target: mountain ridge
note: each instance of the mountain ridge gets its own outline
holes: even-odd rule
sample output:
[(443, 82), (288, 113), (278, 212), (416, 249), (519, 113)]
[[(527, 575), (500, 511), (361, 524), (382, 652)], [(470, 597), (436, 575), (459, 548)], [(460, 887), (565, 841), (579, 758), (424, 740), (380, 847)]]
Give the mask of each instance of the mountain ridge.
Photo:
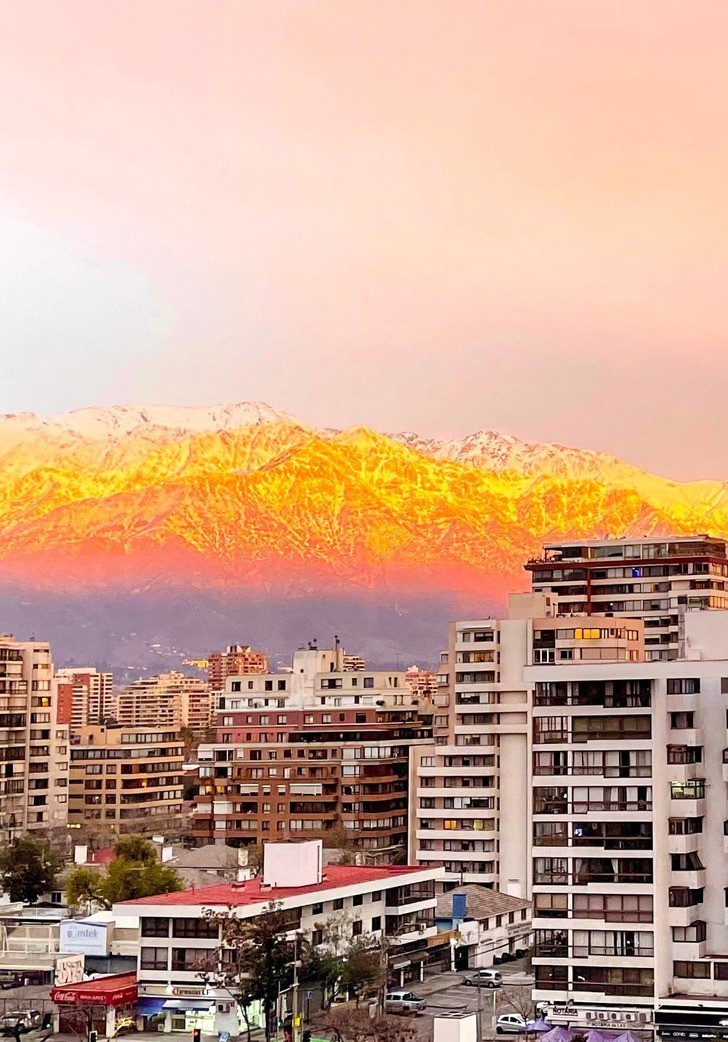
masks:
[[(603, 453), (524, 441), (486, 429), (460, 439), (433, 440), (411, 432), (383, 434), (361, 424), (344, 430), (315, 427), (260, 402), (193, 408), (126, 406), (75, 411), (52, 419), (21, 413), (0, 418), (0, 599), (5, 606), (0, 629), (27, 619), (21, 604), (44, 604), (67, 647), (78, 639), (59, 617), (81, 618), (91, 640), (122, 655), (141, 599), (152, 595), (161, 606), (162, 637), (174, 645), (183, 613), (188, 633), (192, 600), (212, 604), (213, 617), (228, 618), (234, 604), (255, 632), (256, 610), (269, 621), (282, 604), (299, 605), (286, 619), (305, 618), (308, 634), (325, 631), (333, 597), (341, 617), (365, 619), (373, 646), (382, 647), (375, 630), (382, 625), (395, 643), (406, 610), (428, 620), (417, 632), (419, 642), (429, 632), (435, 649), (442, 639), (443, 612), (491, 613), (511, 590), (527, 586), (523, 565), (547, 540), (629, 535), (711, 533), (728, 536), (728, 491), (724, 481), (674, 482)], [(239, 636), (220, 631), (220, 644)]]

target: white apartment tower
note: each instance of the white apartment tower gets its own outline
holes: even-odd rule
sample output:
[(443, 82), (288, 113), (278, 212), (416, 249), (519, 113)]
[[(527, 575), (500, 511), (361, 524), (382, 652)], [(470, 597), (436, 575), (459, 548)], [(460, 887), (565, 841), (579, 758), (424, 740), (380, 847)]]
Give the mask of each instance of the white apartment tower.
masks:
[(685, 657), (675, 661), (546, 665), (527, 668), (525, 677), (534, 687), (532, 718), (532, 807), (535, 998), (553, 1003), (550, 1019), (581, 1031), (604, 1026), (652, 1031), (667, 1039), (725, 1038), (728, 997), (728, 765), (728, 612), (688, 613), (685, 619)]
[(444, 865), (446, 887), (475, 882), (518, 897), (530, 896), (531, 859), (528, 840), (530, 807), (530, 722), (532, 681), (526, 677), (525, 668), (535, 662), (636, 661), (641, 657), (643, 630), (640, 621), (593, 618), (585, 628), (554, 617), (551, 597), (544, 594), (515, 594), (510, 597), (509, 618), (464, 621), (451, 624), (446, 658), (448, 671), (447, 702), (438, 694), (435, 721), (435, 749), (418, 749), (413, 782), (415, 810), (410, 827), (410, 862)]
[(21, 642), (8, 635), (0, 635), (0, 842), (8, 842), (24, 832), (46, 833), (51, 828), (65, 827), (67, 819), (69, 740), (67, 724), (59, 723), (57, 699), (49, 644), (35, 641)]
[(692, 537), (613, 539), (551, 543), (545, 545), (542, 557), (528, 562), (525, 567), (531, 573), (533, 590), (548, 593), (554, 600), (560, 615), (603, 614), (641, 618), (645, 624), (645, 642), (647, 658), (654, 661), (673, 660), (684, 655), (683, 638), (684, 619), (687, 612), (728, 609), (728, 543), (723, 539), (701, 535)]

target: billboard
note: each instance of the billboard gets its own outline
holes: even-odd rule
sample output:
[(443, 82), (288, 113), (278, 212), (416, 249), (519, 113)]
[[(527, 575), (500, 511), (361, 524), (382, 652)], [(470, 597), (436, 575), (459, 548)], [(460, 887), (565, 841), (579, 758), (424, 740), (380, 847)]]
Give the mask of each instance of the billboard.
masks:
[(63, 953), (76, 953), (84, 955), (97, 955), (104, 956), (108, 954), (108, 936), (107, 925), (103, 923), (95, 923), (68, 919), (61, 921), (59, 950)]

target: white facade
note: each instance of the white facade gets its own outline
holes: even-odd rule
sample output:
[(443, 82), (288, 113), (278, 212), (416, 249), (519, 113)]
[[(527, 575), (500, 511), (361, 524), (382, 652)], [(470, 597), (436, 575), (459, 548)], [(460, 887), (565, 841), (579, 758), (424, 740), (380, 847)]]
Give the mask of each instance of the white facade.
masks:
[[(341, 648), (329, 649), (299, 649), (294, 653), (292, 669), (279, 673), (252, 673), (230, 676), (225, 679), (225, 690), (219, 698), (219, 711), (234, 709), (260, 709), (271, 708), (288, 709), (324, 706), (339, 707), (357, 706), (372, 707), (379, 705), (404, 705), (412, 703), (412, 694), (404, 671), (365, 670), (358, 657), (347, 656)], [(347, 668), (347, 661), (354, 661), (356, 668)]]
[(531, 858), (527, 839), (531, 788), (530, 753), (530, 717), (532, 682), (525, 669), (535, 661), (556, 661), (561, 655), (570, 665), (595, 654), (606, 659), (637, 658), (641, 653), (641, 623), (612, 620), (585, 620), (581, 627), (553, 616), (551, 598), (542, 594), (518, 594), (510, 598), (510, 617), (502, 620), (468, 620), (451, 625), (448, 654), (449, 704), (436, 710), (435, 749), (418, 749), (413, 782), (415, 793), (409, 860), (427, 864), (444, 864), (448, 884), (479, 883), (515, 897), (530, 898)]
[(49, 644), (35, 641), (21, 642), (8, 635), (0, 635), (0, 760), (3, 769), (0, 779), (0, 842), (7, 842), (28, 831), (36, 833), (66, 826), (68, 807), (68, 726), (58, 722), (58, 701)]
[(533, 667), (524, 672), (534, 688), (532, 748), (533, 764), (533, 881), (536, 999), (550, 1001), (567, 1011), (560, 1019), (586, 1027), (608, 1024), (608, 1011), (634, 1014), (633, 1028), (652, 1024), (654, 1020), (687, 1020), (728, 1003), (727, 816), (728, 613), (688, 613), (685, 622), (685, 659), (676, 661)]
[(282, 888), (268, 885), (261, 878), (123, 903), (114, 907), (114, 913), (140, 916), (139, 996), (142, 1003), (164, 1000), (168, 1008), (164, 1030), (173, 1030), (175, 1002), (182, 1009), (190, 1002), (207, 1011), (209, 1030), (237, 1035), (243, 1030), (229, 992), (203, 984), (198, 973), (219, 944), (219, 926), (206, 919), (205, 910), (233, 910), (239, 920), (260, 915), (273, 900), (284, 913), (290, 913), (291, 929), (315, 944), (321, 923), (334, 917), (350, 935), (368, 934), (375, 938), (386, 938), (390, 963), (402, 972), (412, 964), (421, 972), (422, 963), (413, 963), (418, 953), (427, 951), (428, 939), (436, 935), (434, 885), (442, 871), (388, 867), (372, 868), (328, 866), (320, 883)]

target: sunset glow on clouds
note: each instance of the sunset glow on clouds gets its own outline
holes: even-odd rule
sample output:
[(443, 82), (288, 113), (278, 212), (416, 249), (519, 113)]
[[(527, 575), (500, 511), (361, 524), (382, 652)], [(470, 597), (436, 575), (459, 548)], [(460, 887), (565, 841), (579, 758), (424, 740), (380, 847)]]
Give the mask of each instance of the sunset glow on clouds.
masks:
[(342, 426), (357, 423), (447, 437), (484, 427), (607, 450), (674, 477), (728, 477), (728, 453), (715, 432), (725, 396), (728, 260), (727, 148), (728, 6), (717, 2), (539, 0), (346, 0), (156, 1), (38, 0), (4, 6), (0, 36), (0, 287), (0, 410), (55, 413), (77, 406), (121, 401), (200, 402), (262, 398), (313, 423)]

